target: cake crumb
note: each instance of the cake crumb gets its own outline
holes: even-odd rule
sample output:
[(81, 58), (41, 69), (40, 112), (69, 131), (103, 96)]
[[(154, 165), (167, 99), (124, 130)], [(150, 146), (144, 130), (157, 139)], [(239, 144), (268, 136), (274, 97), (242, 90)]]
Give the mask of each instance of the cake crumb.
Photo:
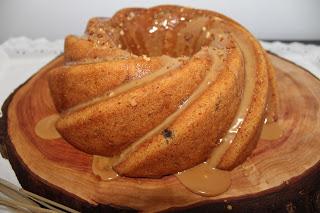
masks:
[(227, 205), (227, 209), (230, 210), (232, 210), (233, 206), (232, 208), (232, 205)]
[(184, 37), (185, 40), (188, 41), (192, 39), (193, 37), (193, 35), (191, 34), (185, 34)]
[(132, 107), (137, 106), (137, 103), (135, 99), (130, 99), (130, 101), (129, 101), (131, 106), (134, 106)]
[(110, 92), (109, 94), (109, 98), (110, 97), (114, 96), (114, 92)]
[(122, 36), (124, 35), (124, 31), (122, 29), (120, 32), (121, 37)]
[(145, 55), (142, 55), (143, 59), (147, 61), (150, 61), (151, 59)]
[(214, 17), (214, 20), (217, 21), (221, 21), (223, 20), (219, 17)]
[(206, 33), (206, 38), (208, 39), (211, 35), (211, 33), (209, 32)]
[(127, 18), (127, 20), (130, 20), (128, 21), (132, 20), (135, 16), (134, 12), (130, 12)]

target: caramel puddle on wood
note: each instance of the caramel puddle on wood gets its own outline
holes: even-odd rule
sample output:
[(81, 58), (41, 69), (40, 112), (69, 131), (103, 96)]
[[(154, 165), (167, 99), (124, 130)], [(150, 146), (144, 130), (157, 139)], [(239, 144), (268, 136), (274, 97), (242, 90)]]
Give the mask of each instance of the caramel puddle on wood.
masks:
[[(111, 180), (117, 177), (118, 177), (118, 175), (112, 168), (112, 166), (114, 162), (118, 158), (110, 158), (99, 156), (94, 155), (93, 157), (92, 168), (93, 173), (98, 176), (103, 180)], [(55, 124), (60, 117), (60, 115), (58, 114), (54, 114), (44, 118), (39, 121), (38, 122), (35, 127), (35, 132), (38, 137), (48, 140), (61, 138), (61, 136), (55, 127)]]
[(267, 122), (263, 127), (260, 138), (262, 139), (269, 140), (275, 140), (281, 137), (283, 132), (281, 127), (280, 126), (278, 122), (273, 122), (269, 123)]
[(55, 125), (56, 121), (60, 118), (60, 115), (58, 114), (54, 114), (44, 118), (39, 121), (38, 122), (35, 127), (35, 132), (37, 136), (43, 139), (49, 140), (61, 138), (61, 136), (57, 130), (56, 129)]
[(180, 172), (176, 175), (181, 183), (193, 192), (200, 195), (205, 196), (215, 196), (220, 194), (226, 191), (230, 187), (231, 183), (231, 176), (229, 171), (220, 170), (210, 167), (207, 162), (198, 165), (190, 169)]
[(94, 175), (99, 176), (102, 180), (106, 181), (114, 179), (118, 177), (119, 176), (112, 168), (112, 166), (116, 158), (111, 158), (95, 155), (93, 157), (92, 166), (92, 170), (94, 174)]

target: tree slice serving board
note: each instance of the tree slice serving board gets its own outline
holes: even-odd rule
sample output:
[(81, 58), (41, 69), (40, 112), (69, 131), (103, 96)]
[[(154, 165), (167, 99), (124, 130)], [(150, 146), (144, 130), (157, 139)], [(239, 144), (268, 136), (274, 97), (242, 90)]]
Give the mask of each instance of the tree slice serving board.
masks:
[(170, 176), (159, 179), (134, 179), (122, 177), (109, 181), (102, 181), (92, 173), (91, 165), (93, 157), (74, 148), (62, 139), (46, 140), (37, 137), (34, 131), (35, 126), (39, 120), (56, 112), (50, 94), (46, 78), (49, 70), (63, 63), (63, 55), (55, 59), (37, 73), (10, 96), (2, 107), (3, 115), (1, 122), (1, 143), (4, 143), (11, 164), (23, 188), (81, 211), (132, 211), (133, 209), (145, 211), (181, 210), (188, 211), (234, 211), (238, 212), (257, 211), (262, 212), (273, 211), (302, 211), (306, 212), (319, 211), (320, 205), (320, 81), (302, 68), (282, 58), (269, 54), (271, 60), (276, 69), (279, 95), (279, 123), (283, 130), (283, 134), (281, 138), (272, 141), (260, 140), (256, 148), (247, 161), (232, 171), (232, 184), (228, 191), (216, 197), (202, 197), (189, 191), (179, 182), (175, 176)]

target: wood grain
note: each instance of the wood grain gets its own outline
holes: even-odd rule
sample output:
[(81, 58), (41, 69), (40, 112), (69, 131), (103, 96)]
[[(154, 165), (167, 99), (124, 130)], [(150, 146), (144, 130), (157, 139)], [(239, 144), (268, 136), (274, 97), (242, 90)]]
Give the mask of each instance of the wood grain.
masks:
[(63, 62), (63, 56), (59, 57), (43, 68), (10, 96), (2, 108), (4, 115), (1, 122), (1, 135), (7, 149), (10, 161), (23, 187), (31, 191), (82, 211), (121, 211), (133, 209), (148, 211), (176, 210), (188, 208), (188, 211), (227, 211), (231, 209), (237, 211), (252, 211), (258, 208), (262, 212), (272, 211), (299, 210), (310, 212), (319, 210), (320, 202), (320, 112), (319, 108), (320, 100), (320, 81), (305, 70), (296, 65), (274, 55), (268, 54), (277, 71), (277, 77), (280, 100), (279, 121), (284, 130), (283, 136), (277, 140), (272, 141), (260, 140), (255, 150), (246, 162), (232, 171), (232, 186), (227, 192), (216, 197), (207, 198), (194, 194), (185, 188), (173, 175), (159, 179), (134, 179), (121, 177), (112, 181), (102, 181), (93, 174), (91, 168), (92, 156), (77, 150), (62, 139), (46, 140), (37, 137), (34, 132), (34, 127), (39, 120), (56, 112), (50, 94), (46, 77), (49, 70)]

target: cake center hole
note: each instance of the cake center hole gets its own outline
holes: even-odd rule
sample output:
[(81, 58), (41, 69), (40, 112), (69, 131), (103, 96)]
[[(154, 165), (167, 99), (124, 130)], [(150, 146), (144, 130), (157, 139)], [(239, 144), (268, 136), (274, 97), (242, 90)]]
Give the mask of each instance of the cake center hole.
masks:
[(128, 14), (120, 17), (116, 16), (111, 19), (100, 19), (87, 28), (87, 34), (94, 34), (97, 39), (105, 39), (101, 43), (108, 45), (110, 44), (139, 56), (144, 55), (148, 57), (167, 55), (173, 57), (191, 56), (198, 52), (203, 46), (211, 46), (218, 42), (222, 42), (223, 39), (220, 35), (224, 33), (219, 26), (221, 23), (211, 17), (210, 18), (202, 14), (197, 15), (168, 10), (169, 11), (159, 11), (152, 15), (148, 13), (136, 14), (132, 11), (128, 11)]

